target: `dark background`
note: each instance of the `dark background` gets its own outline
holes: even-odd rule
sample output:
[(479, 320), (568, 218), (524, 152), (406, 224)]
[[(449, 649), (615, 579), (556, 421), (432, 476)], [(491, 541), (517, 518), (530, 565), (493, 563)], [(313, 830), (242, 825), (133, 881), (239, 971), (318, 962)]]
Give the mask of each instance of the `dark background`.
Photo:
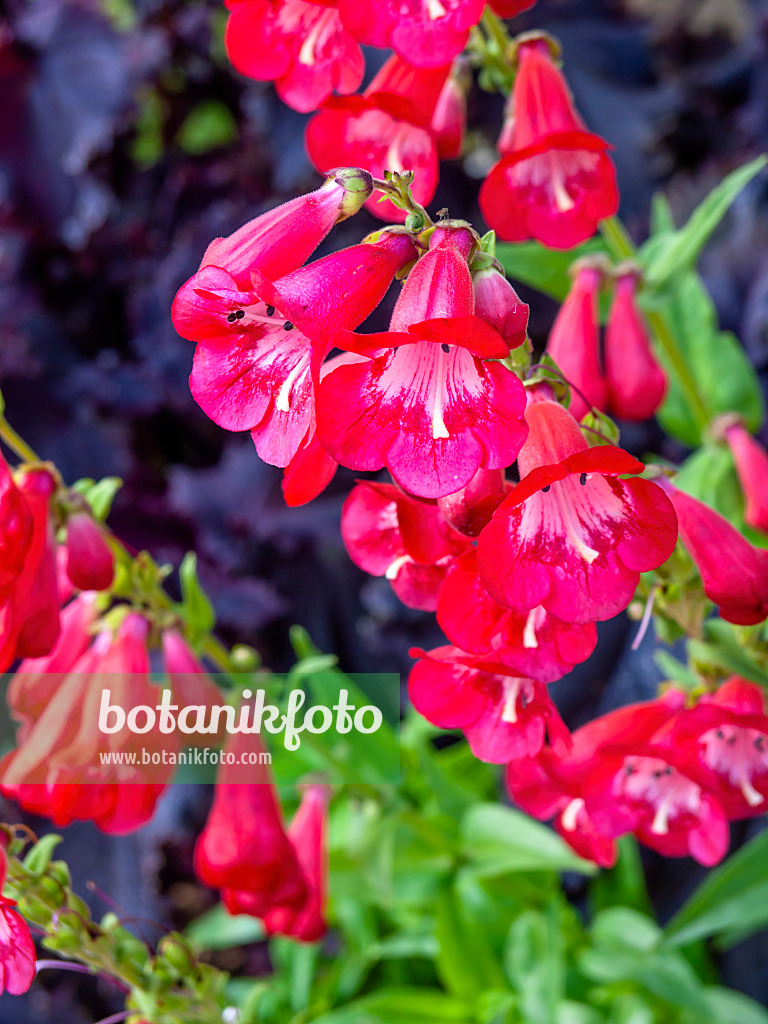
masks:
[[(305, 118), (281, 105), (270, 86), (241, 79), (227, 64), (220, 42), (225, 12), (218, 2), (163, 0), (40, 0), (28, 4), (6, 0), (0, 27), (0, 382), (11, 422), (43, 457), (55, 460), (67, 480), (118, 474), (125, 480), (110, 522), (126, 543), (176, 565), (189, 548), (199, 552), (201, 578), (215, 604), (224, 641), (252, 643), (277, 671), (291, 665), (288, 626), (298, 621), (350, 671), (409, 671), (408, 646), (439, 643), (434, 617), (403, 608), (384, 580), (367, 578), (350, 563), (340, 543), (338, 513), (354, 474), (342, 470), (328, 491), (307, 508), (286, 510), (280, 493), (280, 472), (259, 462), (248, 435), (230, 435), (210, 422), (191, 400), (187, 384), (194, 346), (175, 335), (168, 312), (175, 290), (195, 271), (207, 243), (262, 211), (319, 184), (302, 148)], [(547, 28), (563, 42), (566, 72), (587, 125), (614, 144), (624, 217), (637, 242), (644, 239), (652, 193), (664, 187), (679, 221), (730, 170), (768, 148), (768, 0), (541, 0), (518, 25)], [(131, 839), (111, 840), (86, 824), (68, 829), (63, 849), (81, 889), (89, 878), (132, 913), (179, 924), (209, 904), (190, 873), (193, 835), (204, 819), (208, 793), (182, 786), (166, 797), (153, 824)], [(765, 175), (742, 193), (705, 253), (701, 267), (725, 327), (737, 333), (764, 378), (768, 367), (768, 190)], [(652, 695), (658, 678), (650, 638), (630, 657), (628, 646), (635, 628), (623, 616), (601, 627), (602, 642), (593, 660), (551, 689), (571, 727), (619, 703)], [(475, 197), (500, 124), (501, 100), (475, 90), (470, 97), (470, 156), (445, 166), (433, 206), (481, 224)], [(91, 1021), (120, 1007), (91, 979), (51, 971), (25, 999), (2, 998), (0, 1022)], [(668, 917), (702, 877), (701, 868), (646, 855), (650, 890), (662, 918)], [(722, 959), (724, 981), (768, 1003), (767, 943), (758, 936)], [(357, 241), (375, 225), (366, 212), (336, 229), (318, 255)], [(542, 345), (556, 308), (550, 300), (521, 288), (532, 308), (531, 334)], [(623, 432), (623, 443), (637, 451), (661, 448), (662, 440), (652, 425)], [(259, 970), (258, 951), (248, 951), (221, 966)], [(733, 828), (736, 845), (760, 823)], [(19, 812), (6, 806), (0, 818), (17, 821)], [(369, 75), (382, 57), (372, 53)]]

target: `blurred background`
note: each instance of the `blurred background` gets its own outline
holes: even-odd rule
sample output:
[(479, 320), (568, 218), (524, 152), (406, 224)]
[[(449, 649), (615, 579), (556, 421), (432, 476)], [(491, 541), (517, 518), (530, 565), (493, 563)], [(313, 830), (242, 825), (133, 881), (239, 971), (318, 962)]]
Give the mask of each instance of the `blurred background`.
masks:
[[(221, 41), (226, 14), (219, 0), (6, 0), (0, 20), (0, 383), (11, 422), (43, 457), (54, 460), (67, 480), (118, 474), (125, 482), (109, 522), (126, 543), (176, 565), (189, 548), (199, 553), (201, 579), (215, 604), (223, 640), (253, 644), (276, 671), (291, 665), (288, 625), (298, 622), (349, 671), (409, 671), (408, 647), (440, 643), (433, 616), (404, 609), (384, 579), (370, 579), (351, 564), (341, 545), (338, 514), (354, 475), (342, 470), (325, 494), (305, 508), (285, 509), (278, 471), (259, 462), (249, 436), (228, 434), (209, 421), (190, 398), (187, 382), (194, 345), (177, 337), (168, 314), (175, 291), (196, 268), (208, 241), (319, 182), (302, 149), (306, 118), (281, 105), (270, 86), (243, 79), (229, 68)], [(645, 239), (652, 194), (663, 188), (679, 222), (727, 172), (768, 148), (768, 0), (541, 0), (516, 26), (545, 28), (563, 43), (566, 73), (586, 124), (614, 144), (624, 218), (637, 242)], [(133, 914), (180, 925), (213, 902), (192, 878), (191, 849), (210, 799), (207, 791), (178, 786), (161, 804), (157, 820), (137, 836), (115, 842), (86, 825), (69, 828), (62, 850), (81, 889), (90, 878)], [(735, 332), (768, 382), (768, 188), (764, 174), (742, 193), (706, 251), (700, 268), (726, 328)], [(658, 678), (650, 638), (629, 658), (635, 626), (623, 616), (603, 626), (597, 655), (551, 689), (570, 727), (612, 707), (653, 694)], [(434, 205), (481, 225), (476, 192), (492, 161), (503, 101), (474, 89), (470, 97), (469, 151), (463, 160), (444, 164)], [(25, 999), (0, 999), (0, 1022), (91, 1021), (120, 1007), (91, 979), (51, 972)], [(690, 862), (665, 861), (644, 850), (652, 896), (662, 920), (670, 916), (702, 876)], [(723, 980), (768, 1004), (767, 940), (756, 937), (722, 958)], [(543, 345), (556, 308), (552, 300), (521, 287), (531, 307), (531, 337)], [(365, 212), (334, 230), (318, 255), (357, 241), (377, 223)], [(260, 946), (222, 956), (221, 967), (258, 973), (268, 968)], [(637, 452), (662, 449), (662, 435), (649, 424), (623, 433), (623, 443)], [(733, 828), (736, 846), (762, 825), (755, 822)], [(381, 53), (369, 53), (369, 78), (381, 61)], [(373, 330), (386, 324), (386, 306), (377, 312)], [(5, 806), (0, 818), (16, 821), (19, 813)], [(107, 907), (97, 890), (91, 898), (102, 913)]]

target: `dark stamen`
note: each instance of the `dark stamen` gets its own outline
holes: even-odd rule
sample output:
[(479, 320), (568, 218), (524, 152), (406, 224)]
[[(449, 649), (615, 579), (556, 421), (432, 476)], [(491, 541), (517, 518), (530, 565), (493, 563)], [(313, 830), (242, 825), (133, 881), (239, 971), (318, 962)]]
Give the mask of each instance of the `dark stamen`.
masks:
[(234, 312), (229, 314), (228, 313), (227, 320), (230, 324), (235, 322), (237, 318)]
[(286, 331), (291, 331), (294, 327), (293, 323), (289, 321), (285, 321), (283, 325), (283, 329)]
[(450, 352), (450, 347), (451, 346), (446, 343), (441, 344), (442, 351), (446, 354)]
[(245, 314), (244, 310), (240, 309), (235, 312), (235, 317), (239, 320), (244, 318)]
[(583, 471), (580, 475), (580, 483), (583, 487), (586, 484), (587, 480), (587, 473)]
[(542, 493), (545, 493), (549, 491), (551, 486), (552, 485), (546, 485), (546, 486), (542, 488)]
[(276, 309), (276, 307), (270, 305), (266, 307), (266, 315), (271, 317), (275, 313)]
[(758, 736), (754, 741), (754, 747), (758, 750), (762, 751), (765, 746), (765, 736)]
[(716, 732), (716, 738), (721, 740), (725, 738), (724, 733), (722, 729), (717, 729)]

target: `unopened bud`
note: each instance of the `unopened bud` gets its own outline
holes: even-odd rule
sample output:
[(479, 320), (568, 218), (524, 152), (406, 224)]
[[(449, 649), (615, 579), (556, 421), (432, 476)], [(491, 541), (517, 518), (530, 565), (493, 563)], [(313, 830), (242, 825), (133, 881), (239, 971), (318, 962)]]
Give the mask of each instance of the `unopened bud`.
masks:
[(330, 171), (326, 185), (333, 183), (341, 187), (343, 191), (339, 204), (339, 214), (337, 223), (349, 218), (358, 212), (373, 193), (373, 179), (370, 173), (360, 168), (350, 167), (343, 167)]
[(67, 526), (67, 556), (66, 571), (71, 583), (80, 590), (106, 590), (111, 586), (114, 580), (115, 561), (113, 553), (106, 540), (103, 529), (88, 513), (78, 512), (70, 517)]

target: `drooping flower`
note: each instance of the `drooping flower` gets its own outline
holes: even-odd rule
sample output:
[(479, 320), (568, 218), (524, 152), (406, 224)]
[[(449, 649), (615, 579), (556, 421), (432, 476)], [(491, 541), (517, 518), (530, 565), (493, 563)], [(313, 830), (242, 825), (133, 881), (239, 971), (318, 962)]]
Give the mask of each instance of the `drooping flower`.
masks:
[(358, 40), (367, 45), (394, 49), (398, 56), (418, 68), (442, 68), (462, 52), (466, 45), (470, 29), (479, 22), (484, 6), (482, 0), (410, 0), (406, 3), (399, 3), (394, 0), (373, 0), (366, 4), (356, 3), (352, 0), (339, 0), (339, 8), (343, 22)]
[(597, 642), (597, 632), (594, 623), (579, 625), (560, 621), (540, 605), (526, 612), (515, 611), (494, 601), (486, 592), (478, 575), (476, 551), (470, 550), (451, 563), (440, 591), (437, 606), (437, 622), (452, 644), (504, 666), (517, 674), (546, 683), (556, 681), (592, 654)]
[(439, 94), (430, 122), (430, 129), (436, 141), (439, 159), (444, 160), (458, 159), (463, 154), (467, 117), (467, 96), (472, 80), (469, 60), (464, 56), (453, 61), (448, 75)]
[(226, 270), (236, 283), (238, 290), (249, 290), (251, 286), (251, 271), (256, 268), (271, 281), (301, 267), (334, 226), (358, 212), (373, 192), (372, 176), (361, 168), (340, 166), (329, 173), (321, 188), (291, 200), (251, 220), (227, 237), (214, 239), (205, 251), (199, 270), (211, 265)]
[(33, 522), (31, 512), (21, 491), (15, 482), (9, 467), (0, 454), (0, 602), (22, 573), (33, 535)]
[[(308, 124), (306, 134), (306, 149), (315, 167), (322, 172), (340, 163), (352, 162), (365, 167), (377, 178), (383, 178), (385, 171), (399, 172), (412, 171), (415, 175), (412, 187), (413, 197), (422, 205), (428, 204), (434, 196), (438, 180), (438, 160), (440, 155), (454, 156), (462, 138), (461, 109), (455, 102), (456, 80), (452, 79), (449, 66), (432, 69), (416, 68), (394, 55), (383, 66), (362, 95), (345, 98), (332, 98)], [(389, 203), (381, 204), (377, 198), (370, 198), (366, 204), (371, 213), (383, 219), (405, 221), (406, 214)]]
[(364, 60), (355, 37), (343, 24), (334, 0), (229, 0), (230, 14), (225, 33), (225, 45), (229, 59), (240, 73), (261, 81), (274, 81), (278, 95), (289, 106), (303, 114), (315, 110), (335, 91), (342, 94), (353, 93), (361, 83), (364, 72)]
[(473, 655), (452, 646), (443, 646), (428, 652), (412, 649), (410, 655), (419, 659), (409, 675), (409, 696), (416, 710), (440, 729), (462, 729), (474, 755), (483, 761), (504, 764), (521, 757), (533, 757), (542, 749), (547, 736), (556, 751), (565, 751), (570, 743), (570, 735), (548, 694), (545, 684), (513, 674), (513, 670), (496, 661), (493, 655)]
[(78, 589), (84, 591), (92, 590), (97, 591), (108, 589), (113, 583), (115, 570), (114, 554), (107, 541), (102, 528), (89, 513), (77, 512), (68, 518), (66, 542), (67, 557), (66, 570), (70, 581)]
[(601, 220), (613, 216), (618, 208), (618, 197), (613, 166), (607, 154), (608, 145), (602, 138), (587, 131), (574, 107), (566, 82), (556, 65), (548, 44), (543, 38), (528, 38), (517, 47), (519, 65), (504, 127), (498, 145), (502, 158), (491, 170), (481, 188), (480, 203), (486, 221), (504, 240), (518, 242), (533, 238), (550, 247), (568, 249), (590, 238)]
[(415, 264), (395, 305), (388, 332), (365, 336), (348, 332), (335, 336), (337, 347), (375, 356), (367, 363), (343, 366), (330, 373), (320, 384), (317, 397), (318, 439), (339, 464), (358, 470), (377, 470), (386, 465), (399, 485), (411, 494), (432, 499), (456, 492), (467, 484), (479, 469), (503, 468), (514, 460), (526, 435), (523, 387), (515, 374), (491, 359), (504, 357), (510, 349), (500, 334), (474, 312), (474, 295), (467, 261), (475, 244), (471, 230), (459, 224), (437, 227), (431, 236), (430, 251)]
[(763, 691), (760, 687), (735, 675), (721, 685), (715, 693), (701, 698), (695, 707), (680, 715), (675, 724), (673, 742), (686, 759), (712, 773), (716, 781), (715, 792), (729, 819), (736, 820), (763, 814), (768, 806), (768, 719)]
[(475, 294), (475, 313), (500, 332), (511, 349), (524, 343), (527, 335), (529, 308), (520, 298), (513, 287), (494, 266), (473, 273), (473, 283)]
[(706, 596), (717, 605), (722, 618), (739, 625), (750, 625), (763, 621), (768, 615), (768, 552), (754, 546), (718, 512), (672, 485), (665, 477), (658, 481), (667, 493), (675, 509), (679, 525), (680, 537), (700, 572)]
[(549, 613), (568, 623), (584, 623), (606, 619), (626, 608), (635, 591), (641, 573), (658, 567), (672, 554), (677, 536), (675, 513), (669, 500), (657, 485), (644, 479), (620, 479), (620, 475), (641, 473), (645, 467), (624, 450), (606, 445), (590, 449), (571, 413), (554, 401), (546, 385), (529, 389), (526, 417), (530, 432), (518, 460), (521, 479), (478, 539), (478, 566), (483, 586), (496, 601), (524, 613), (541, 605)]
[(512, 485), (506, 482), (503, 469), (488, 470), (480, 468), (466, 486), (457, 492), (438, 498), (437, 503), (441, 516), (450, 527), (467, 537), (476, 538), (484, 527), (491, 519), (495, 511), (504, 499)]
[(634, 270), (618, 275), (606, 329), (604, 354), (608, 391), (608, 409), (618, 417), (632, 421), (642, 421), (653, 416), (663, 401), (667, 387), (666, 377), (654, 356), (646, 327), (636, 302), (637, 274)]
[(437, 605), (438, 590), (453, 559), (470, 545), (470, 541), (446, 524), (436, 505), (414, 499), (395, 486), (375, 483), (363, 483), (352, 489), (344, 504), (341, 521), (342, 538), (349, 556), (355, 564), (373, 576), (386, 576), (399, 598), (409, 607), (434, 611)]
[(744, 520), (748, 525), (768, 534), (768, 454), (760, 442), (749, 433), (741, 421), (735, 419), (725, 427), (723, 433), (732, 454), (745, 500)]
[[(106, 627), (61, 681), (39, 715), (25, 724), (17, 747), (0, 762), (0, 792), (17, 800), (25, 810), (48, 817), (58, 827), (76, 820), (90, 820), (108, 834), (125, 834), (148, 822), (173, 770), (171, 764), (143, 764), (142, 750), (172, 750), (173, 737), (152, 732), (135, 733), (126, 726), (105, 734), (99, 727), (102, 692), (109, 689), (111, 706), (129, 710), (139, 705), (155, 708), (160, 692), (149, 682), (148, 623), (142, 615), (129, 611), (115, 634)], [(116, 755), (123, 759), (115, 763)]]
[(598, 299), (602, 277), (599, 267), (584, 261), (577, 269), (575, 279), (551, 329), (546, 350), (562, 372), (567, 382), (573, 385), (569, 410), (580, 421), (592, 406), (604, 411), (607, 406), (607, 384), (600, 361)]
[(498, 16), (504, 19), (510, 19), (532, 8), (538, 0), (491, 0), (490, 7)]
[(35, 977), (36, 969), (36, 950), (28, 926), (16, 908), (16, 901), (2, 895), (7, 873), (7, 860), (4, 851), (0, 847), (0, 996), (5, 992), (14, 995), (20, 995), (28, 991)]
[(415, 257), (416, 249), (408, 233), (382, 232), (376, 241), (338, 251), (272, 282), (253, 269), (251, 289), (240, 292), (226, 271), (212, 266), (203, 268), (184, 285), (174, 300), (173, 317), (178, 332), (197, 343), (190, 380), (191, 393), (204, 412), (218, 425), (232, 431), (249, 430), (260, 457), (270, 464), (287, 467), (314, 426), (313, 363), (323, 359), (329, 337), (339, 330), (358, 326), (379, 303), (397, 272)]
[[(196, 706), (208, 709), (223, 704), (223, 699), (221, 693), (195, 655), (180, 630), (176, 628), (163, 630), (162, 639), (163, 662), (171, 687), (174, 702), (180, 707)], [(178, 737), (183, 744), (208, 746), (211, 741), (210, 734), (199, 733), (183, 734)]]

